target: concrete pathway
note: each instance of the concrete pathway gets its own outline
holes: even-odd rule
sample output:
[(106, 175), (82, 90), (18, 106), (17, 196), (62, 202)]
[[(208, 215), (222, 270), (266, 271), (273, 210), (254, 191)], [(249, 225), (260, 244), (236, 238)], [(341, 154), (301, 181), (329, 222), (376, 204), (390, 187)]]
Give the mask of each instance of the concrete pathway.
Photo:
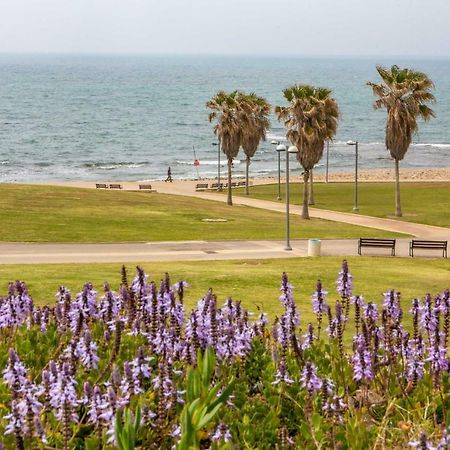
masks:
[[(0, 244), (0, 264), (82, 263), (87, 263), (145, 261), (185, 261), (208, 260), (253, 259), (303, 257), (307, 256), (308, 240), (291, 240), (292, 251), (285, 251), (285, 241), (259, 241), (182, 241), (178, 242), (97, 244)], [(335, 240), (327, 239), (321, 241), (321, 256), (352, 256), (357, 255), (357, 239), (345, 239)], [(409, 239), (398, 239), (396, 247), (396, 255), (402, 257), (408, 257)], [(390, 249), (382, 249), (362, 248), (363, 255), (390, 256)], [(424, 251), (416, 250), (415, 256), (442, 257), (442, 251)]]

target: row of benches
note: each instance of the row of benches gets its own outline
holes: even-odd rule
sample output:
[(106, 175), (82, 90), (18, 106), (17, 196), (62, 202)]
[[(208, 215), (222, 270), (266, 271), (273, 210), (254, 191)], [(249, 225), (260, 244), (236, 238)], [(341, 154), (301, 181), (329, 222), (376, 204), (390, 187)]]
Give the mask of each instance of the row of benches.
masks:
[[(447, 258), (447, 247), (448, 243), (447, 241), (431, 240), (420, 240), (414, 239), (410, 241), (409, 248), (409, 254), (412, 258), (414, 255), (414, 249), (442, 250), (442, 256)], [(358, 254), (361, 255), (361, 247), (371, 247), (386, 248), (391, 249), (391, 256), (395, 256), (395, 248), (396, 240), (394, 239), (363, 238), (360, 238), (358, 244)]]
[[(96, 183), (96, 189), (119, 189), (119, 190), (123, 189), (123, 188), (122, 184), (117, 184), (113, 183), (109, 184), (103, 183)], [(151, 185), (149, 184), (139, 184), (139, 190), (152, 191), (154, 191)]]
[[(196, 191), (214, 190), (218, 190), (219, 188), (224, 189), (228, 188), (228, 183), (216, 183), (210, 183), (212, 184), (204, 183), (197, 183), (196, 186)], [(231, 188), (240, 187), (245, 187), (246, 185), (246, 181), (240, 181), (238, 182), (231, 182)], [(249, 185), (253, 184), (250, 181)]]

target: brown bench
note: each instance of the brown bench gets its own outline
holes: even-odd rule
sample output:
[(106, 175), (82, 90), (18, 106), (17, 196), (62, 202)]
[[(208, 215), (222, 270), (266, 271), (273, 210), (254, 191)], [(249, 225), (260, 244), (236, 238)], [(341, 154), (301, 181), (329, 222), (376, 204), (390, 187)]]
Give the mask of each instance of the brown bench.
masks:
[(360, 238), (358, 244), (358, 254), (361, 255), (361, 248), (364, 247), (391, 248), (391, 256), (395, 256), (395, 246), (396, 240), (394, 239), (369, 238)]
[(208, 189), (208, 183), (197, 183), (195, 189), (197, 191), (203, 191), (207, 189)]
[(414, 249), (418, 248), (423, 249), (431, 249), (442, 250), (442, 256), (447, 258), (447, 241), (429, 240), (411, 240), (409, 248), (409, 254), (412, 258), (414, 255)]
[(122, 185), (120, 184), (110, 184), (109, 187), (111, 189), (123, 189)]
[(139, 184), (139, 190), (144, 190), (150, 192), (156, 192), (153, 188), (152, 190), (152, 185), (150, 184)]
[[(212, 190), (217, 189), (215, 190), (219, 189), (219, 184), (217, 183), (213, 183), (210, 185), (210, 189), (214, 189)], [(223, 188), (224, 187), (223, 183), (220, 183), (220, 188)]]
[(108, 185), (106, 184), (101, 183), (97, 183), (96, 185), (96, 189), (108, 189)]

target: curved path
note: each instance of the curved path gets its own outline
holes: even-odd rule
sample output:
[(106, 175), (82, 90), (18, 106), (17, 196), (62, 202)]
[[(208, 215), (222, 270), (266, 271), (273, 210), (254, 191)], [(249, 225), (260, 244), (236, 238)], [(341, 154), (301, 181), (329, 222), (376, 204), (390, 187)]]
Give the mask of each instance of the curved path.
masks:
[[(56, 243), (40, 244), (32, 244), (6, 243), (0, 244), (0, 264), (76, 263), (147, 261), (163, 261), (278, 258), (307, 256), (308, 240), (291, 240), (292, 251), (285, 251), (285, 241), (245, 240), (247, 241), (192, 241), (95, 244), (60, 244)], [(426, 239), (450, 240), (450, 229), (388, 219), (310, 208), (310, 216), (318, 218), (401, 233)], [(153, 187), (162, 193), (189, 196), (222, 202), (226, 201), (226, 195), (208, 192), (195, 192), (195, 181), (178, 181), (173, 183), (152, 182)], [(322, 239), (322, 256), (349, 256), (357, 254), (357, 239)], [(243, 197), (233, 196), (233, 202), (237, 204), (281, 212), (285, 211), (285, 203), (259, 200)], [(408, 257), (409, 239), (397, 239), (396, 256)], [(378, 255), (389, 255), (391, 251), (383, 249), (363, 249), (363, 254)], [(416, 256), (441, 257), (442, 251), (418, 251)], [(94, 183), (63, 183), (67, 186), (94, 187)], [(294, 215), (301, 215), (301, 207), (292, 205), (290, 211)], [(125, 189), (136, 189), (136, 183), (122, 183)]]
[[(347, 213), (314, 208), (310, 207), (309, 211), (311, 217), (334, 221), (383, 230), (401, 233), (425, 239), (450, 240), (450, 229), (408, 222), (392, 219), (379, 218), (357, 214)], [(223, 202), (227, 200), (226, 195), (210, 192), (195, 192), (194, 187), (196, 183), (189, 181), (181, 181), (174, 183), (156, 182), (155, 186), (158, 192), (170, 194), (190, 196), (194, 197)], [(281, 202), (261, 200), (239, 196), (233, 196), (233, 203), (237, 205), (243, 205), (280, 212), (285, 212), (285, 204)], [(297, 215), (301, 215), (301, 206), (290, 205), (290, 214)]]

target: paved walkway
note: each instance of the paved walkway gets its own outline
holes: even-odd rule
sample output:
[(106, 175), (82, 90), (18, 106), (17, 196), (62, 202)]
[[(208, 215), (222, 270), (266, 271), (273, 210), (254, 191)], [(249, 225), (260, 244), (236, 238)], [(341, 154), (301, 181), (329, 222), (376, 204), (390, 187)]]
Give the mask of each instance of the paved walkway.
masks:
[[(308, 240), (291, 240), (292, 251), (286, 251), (284, 240), (276, 241), (254, 240), (256, 241), (182, 241), (178, 242), (93, 244), (60, 244), (56, 243), (42, 244), (0, 244), (0, 264), (73, 263), (151, 261), (214, 260), (302, 257), (307, 256)], [(439, 239), (450, 240), (450, 229), (399, 221), (311, 208), (310, 216), (319, 218), (401, 233), (427, 239)], [(152, 182), (152, 186), (160, 193), (189, 196), (217, 201), (226, 202), (226, 195), (208, 192), (195, 192), (195, 181), (178, 181), (173, 183)], [(346, 256), (357, 255), (357, 239), (327, 239), (322, 241), (321, 255), (326, 256)], [(285, 203), (259, 200), (243, 197), (233, 196), (233, 203), (280, 212), (285, 212)], [(408, 257), (409, 239), (397, 239), (396, 256)], [(390, 250), (380, 249), (363, 249), (363, 254), (390, 256)], [(441, 257), (442, 251), (418, 251), (416, 256)], [(63, 183), (67, 185), (82, 187), (94, 187), (94, 183)], [(298, 206), (291, 206), (291, 214), (300, 215), (302, 209)], [(123, 183), (125, 189), (136, 189), (136, 183)]]
[[(307, 256), (308, 240), (293, 240), (291, 243), (292, 251), (285, 251), (285, 241), (183, 241), (177, 242), (98, 244), (0, 244), (0, 264), (81, 263), (122, 262), (137, 261), (184, 261), (207, 260), (252, 259), (302, 257)], [(357, 239), (348, 239), (334, 240), (329, 239), (321, 241), (321, 256), (348, 256), (357, 255)], [(402, 257), (408, 257), (408, 251), (409, 239), (398, 239), (396, 247), (396, 255)], [(369, 249), (363, 248), (363, 255), (369, 255), (390, 256), (390, 249)], [(442, 251), (424, 251), (416, 250), (415, 256), (442, 257)]]

